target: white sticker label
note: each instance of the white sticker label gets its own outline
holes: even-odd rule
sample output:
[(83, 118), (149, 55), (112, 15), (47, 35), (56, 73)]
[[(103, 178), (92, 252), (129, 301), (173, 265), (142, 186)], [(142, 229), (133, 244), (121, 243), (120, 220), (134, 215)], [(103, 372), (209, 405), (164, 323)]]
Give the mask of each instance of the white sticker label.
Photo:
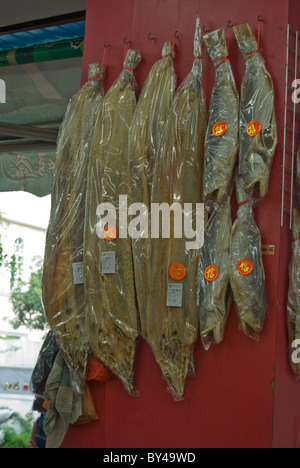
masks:
[(180, 283), (175, 284), (171, 283), (168, 284), (167, 302), (167, 306), (174, 307), (181, 307), (182, 305), (182, 284)]
[(102, 274), (111, 274), (115, 273), (115, 252), (103, 252), (102, 255)]
[(74, 263), (73, 264), (73, 280), (75, 285), (78, 284), (82, 284), (84, 283), (83, 268), (83, 262), (76, 262)]

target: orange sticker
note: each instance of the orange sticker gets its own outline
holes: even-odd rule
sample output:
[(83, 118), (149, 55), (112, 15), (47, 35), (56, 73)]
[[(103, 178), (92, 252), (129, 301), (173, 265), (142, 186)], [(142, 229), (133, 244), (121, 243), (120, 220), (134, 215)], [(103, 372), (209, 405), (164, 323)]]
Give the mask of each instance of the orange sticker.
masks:
[(105, 227), (103, 234), (104, 239), (110, 241), (114, 240), (117, 236), (117, 229), (116, 227), (112, 225), (109, 225)]
[(212, 129), (212, 133), (216, 136), (220, 136), (223, 135), (226, 131), (228, 127), (227, 128), (227, 124), (223, 121), (218, 121), (213, 125)]
[(250, 137), (254, 137), (256, 135), (260, 132), (262, 127), (261, 126), (260, 122), (256, 120), (253, 120), (249, 122), (247, 126), (247, 132)]
[(251, 273), (253, 269), (253, 262), (248, 258), (242, 258), (237, 264), (237, 271), (242, 275), (247, 275)]
[(217, 278), (218, 274), (218, 270), (217, 266), (212, 264), (206, 267), (204, 272), (204, 276), (207, 281), (213, 281)]
[(186, 269), (184, 265), (180, 263), (176, 263), (172, 264), (169, 270), (169, 273), (171, 277), (175, 280), (179, 280), (183, 279), (186, 275)]

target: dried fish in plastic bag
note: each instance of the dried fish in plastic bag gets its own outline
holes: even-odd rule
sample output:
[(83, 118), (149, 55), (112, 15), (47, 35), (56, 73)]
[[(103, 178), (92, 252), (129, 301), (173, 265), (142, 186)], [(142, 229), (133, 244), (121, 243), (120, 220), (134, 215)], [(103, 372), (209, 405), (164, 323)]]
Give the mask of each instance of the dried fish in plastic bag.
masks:
[[(194, 46), (195, 60), (191, 71), (179, 87), (172, 103), (157, 156), (154, 172), (151, 200), (152, 205), (151, 218), (151, 227), (156, 226), (159, 233), (159, 239), (152, 232), (151, 245), (151, 275), (147, 309), (146, 336), (169, 387), (175, 399), (182, 399), (184, 395), (185, 383), (188, 372), (193, 366), (193, 351), (198, 334), (197, 281), (199, 254), (203, 239), (196, 239), (197, 234), (203, 233), (202, 189), (201, 182), (203, 174), (204, 141), (207, 124), (207, 114), (202, 84), (201, 35), (200, 22), (198, 19), (196, 27)], [(163, 216), (162, 223), (158, 226), (158, 218), (154, 218), (154, 204), (163, 204), (170, 208), (170, 218)], [(186, 233), (180, 232), (183, 217), (185, 221), (191, 222), (194, 230), (192, 243)], [(162, 233), (170, 226), (170, 233)]]
[[(92, 351), (111, 371), (119, 377), (130, 394), (135, 392), (133, 381), (136, 343), (139, 332), (139, 324), (136, 306), (131, 239), (121, 234), (123, 210), (126, 204), (119, 209), (120, 196), (128, 196), (130, 177), (128, 155), (128, 132), (136, 106), (136, 85), (133, 73), (141, 58), (138, 51), (129, 49), (125, 57), (123, 71), (105, 95), (102, 108), (92, 142), (88, 180), (84, 243), (84, 259), (85, 300), (86, 308), (85, 325)], [(115, 223), (118, 218), (120, 227), (119, 232)], [(115, 211), (113, 219), (109, 217)], [(107, 210), (110, 214), (104, 216)]]
[(176, 79), (173, 63), (174, 50), (171, 42), (167, 40), (162, 49), (162, 58), (153, 65), (142, 88), (129, 132), (129, 155), (131, 170), (130, 203), (144, 203), (144, 211), (141, 216), (145, 223), (140, 227), (140, 231), (132, 241), (134, 260), (134, 268), (137, 296), (142, 332), (145, 336), (146, 330), (145, 322), (148, 287), (151, 276), (149, 257), (150, 244), (147, 230), (150, 225), (149, 221), (151, 190), (154, 166), (159, 143), (175, 91)]
[[(296, 348), (300, 345), (293, 340), (300, 340), (300, 212), (297, 208), (293, 210), (292, 243), (292, 254), (289, 269), (289, 284), (287, 308), (287, 319), (288, 341), (288, 354), (291, 367), (294, 373), (300, 376), (300, 371), (299, 352), (297, 353)], [(293, 356), (294, 351), (296, 351), (297, 356)]]
[(233, 224), (231, 238), (231, 267), (230, 282), (242, 329), (245, 334), (257, 340), (263, 328), (267, 313), (267, 305), (265, 285), (265, 275), (262, 261), (261, 246), (261, 238), (259, 230), (255, 222), (253, 214), (253, 209), (254, 199), (247, 198), (247, 194), (243, 188), (242, 182), (238, 177), (236, 180), (236, 189), (238, 204), (238, 209), (237, 216)]
[(97, 115), (101, 108), (103, 97), (102, 81), (97, 79), (100, 73), (100, 64), (91, 64), (89, 68), (89, 80), (73, 97), (69, 104), (59, 133), (51, 196), (51, 209), (49, 225), (47, 230), (42, 288), (42, 295), (46, 316), (51, 328), (56, 334), (58, 343), (64, 355), (66, 361), (77, 375), (80, 387), (84, 384), (86, 369), (90, 350), (84, 324), (84, 287), (82, 279), (84, 218), (87, 176), (89, 157), (89, 147)]
[(200, 325), (200, 335), (202, 343), (205, 349), (209, 349), (211, 343), (218, 344), (223, 340), (227, 319), (229, 314), (232, 301), (232, 294), (230, 284), (231, 250), (230, 245), (232, 224), (231, 215), (231, 192), (216, 208), (214, 212), (210, 217), (205, 228), (205, 241), (200, 254), (198, 289), (199, 321)]
[(246, 66), (246, 71), (241, 84), (240, 109), (240, 138), (239, 161), (239, 176), (243, 181), (245, 193), (249, 196), (259, 198), (266, 196), (268, 186), (270, 169), (277, 143), (277, 130), (274, 106), (274, 89), (272, 79), (270, 74), (266, 69), (264, 61), (255, 38), (249, 24), (241, 24), (233, 27), (237, 42), (241, 52), (245, 58)]
[(204, 198), (205, 205), (209, 208), (213, 202), (220, 203), (227, 195), (232, 180), (233, 172), (238, 153), (239, 141), (238, 128), (239, 130), (239, 97), (228, 56), (228, 51), (226, 43), (225, 30), (222, 28), (205, 35), (203, 39), (211, 59), (215, 66), (215, 84), (211, 94), (209, 110), (209, 118), (205, 143), (204, 170), (204, 180), (203, 184)]

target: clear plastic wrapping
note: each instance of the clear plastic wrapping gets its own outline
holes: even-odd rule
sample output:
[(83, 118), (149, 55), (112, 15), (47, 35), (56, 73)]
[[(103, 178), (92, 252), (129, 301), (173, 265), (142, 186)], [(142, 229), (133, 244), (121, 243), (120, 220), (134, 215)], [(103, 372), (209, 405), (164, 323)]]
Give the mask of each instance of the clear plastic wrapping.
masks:
[[(127, 196), (129, 189), (130, 179), (128, 155), (128, 132), (136, 106), (136, 85), (133, 73), (141, 59), (139, 52), (129, 48), (125, 58), (123, 71), (105, 95), (97, 123), (91, 146), (87, 193), (87, 201), (85, 214), (84, 251), (85, 311), (85, 327), (94, 356), (100, 359), (113, 373), (119, 377), (130, 394), (134, 394), (134, 369), (136, 342), (139, 332), (139, 324), (136, 306), (131, 240), (127, 233), (124, 233), (123, 216), (127, 211), (127, 206), (120, 204), (120, 196)], [(111, 226), (117, 236), (106, 237)]]
[[(201, 181), (203, 173), (204, 142), (207, 123), (207, 113), (202, 85), (201, 34), (200, 22), (198, 18), (195, 32), (194, 51), (195, 58), (191, 72), (180, 85), (172, 102), (157, 155), (154, 171), (151, 199), (153, 216), (154, 204), (165, 204), (169, 207), (175, 206), (174, 215), (171, 213), (169, 221), (163, 218), (159, 228), (159, 238), (151, 237), (151, 259), (150, 263), (151, 273), (149, 288), (146, 324), (146, 336), (175, 400), (183, 398), (187, 373), (193, 369), (193, 352), (198, 334), (198, 318), (196, 294), (198, 265), (201, 239), (196, 238), (196, 233), (203, 232), (202, 193)], [(194, 237), (189, 239), (183, 229), (181, 235), (178, 230), (183, 218), (191, 222), (194, 230)], [(167, 224), (170, 228), (170, 236), (164, 237), (163, 231)], [(156, 220), (152, 215), (151, 224), (152, 228)], [(189, 246), (192, 239), (195, 245)], [(179, 217), (175, 214), (178, 207)], [(179, 213), (184, 210), (183, 216)]]
[(210, 217), (206, 225), (205, 232), (205, 241), (200, 254), (198, 288), (198, 295), (200, 334), (201, 340), (205, 349), (208, 350), (211, 344), (219, 344), (223, 340), (227, 319), (229, 314), (232, 301), (232, 293), (230, 285), (231, 250), (230, 246), (232, 225), (231, 214), (231, 190), (220, 204), (216, 207), (214, 212)]
[(288, 355), (290, 364), (293, 371), (300, 378), (300, 361), (298, 348), (300, 343), (294, 340), (300, 340), (300, 213), (299, 209), (294, 209), (293, 212), (292, 241), (292, 252), (289, 269), (289, 285), (287, 307), (287, 319), (288, 341)]
[(241, 52), (245, 59), (246, 67), (246, 71), (241, 84), (240, 109), (240, 139), (239, 162), (239, 176), (243, 181), (245, 191), (248, 196), (255, 197), (256, 199), (264, 197), (267, 193), (270, 169), (277, 142), (277, 130), (274, 106), (274, 91), (272, 79), (269, 73), (266, 69), (262, 55), (258, 49), (258, 45), (249, 24), (241, 24), (233, 27), (237, 42)]
[(215, 66), (215, 84), (211, 95), (209, 109), (209, 118), (205, 143), (204, 170), (204, 180), (203, 184), (204, 200), (207, 209), (211, 209), (211, 205), (215, 203), (219, 204), (227, 195), (232, 179), (233, 172), (238, 153), (239, 143), (239, 97), (228, 56), (228, 51), (226, 41), (225, 30), (222, 28), (205, 35), (203, 39), (211, 59)]
[(256, 200), (248, 198), (243, 186), (241, 179), (236, 178), (236, 188), (237, 200), (239, 205), (236, 218), (233, 224), (231, 238), (231, 266), (230, 281), (234, 299), (240, 321), (241, 327), (245, 334), (250, 337), (257, 340), (263, 328), (267, 313), (267, 305), (265, 285), (265, 275), (262, 261), (260, 232), (255, 222), (253, 212), (253, 205)]
[[(147, 222), (148, 229), (150, 225), (149, 219), (151, 191), (155, 161), (159, 143), (175, 90), (176, 80), (172, 58), (174, 54), (171, 41), (166, 41), (162, 49), (162, 58), (153, 65), (142, 88), (129, 132), (129, 154), (131, 179), (130, 192), (130, 204), (139, 203), (144, 203), (144, 212), (140, 214)], [(145, 337), (146, 329), (145, 321), (149, 282), (152, 274), (150, 270), (149, 254), (150, 243), (149, 239), (150, 235), (142, 225), (140, 232), (132, 241), (135, 281), (140, 319), (142, 332)]]
[(47, 319), (51, 328), (56, 334), (58, 343), (67, 362), (75, 372), (78, 378), (78, 384), (83, 388), (89, 351), (90, 351), (84, 325), (84, 304), (83, 263), (83, 237), (87, 174), (90, 143), (96, 119), (101, 108), (103, 97), (102, 81), (94, 78), (99, 77), (100, 69), (100, 64), (91, 64), (89, 68), (89, 80), (70, 101), (59, 133), (51, 196), (51, 211), (46, 240), (42, 288), (43, 302)]

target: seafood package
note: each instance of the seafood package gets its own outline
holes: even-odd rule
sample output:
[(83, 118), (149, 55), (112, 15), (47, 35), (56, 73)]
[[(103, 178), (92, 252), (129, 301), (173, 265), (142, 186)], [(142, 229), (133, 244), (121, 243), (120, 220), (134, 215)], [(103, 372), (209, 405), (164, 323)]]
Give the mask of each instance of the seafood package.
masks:
[(258, 44), (252, 31), (249, 24), (241, 24), (233, 27), (235, 35), (239, 48), (245, 59), (246, 69), (241, 85), (240, 108), (240, 131), (239, 168), (239, 176), (242, 180), (246, 194), (257, 199), (264, 197), (267, 193), (270, 169), (277, 143), (277, 130), (274, 106), (274, 88), (272, 79), (270, 74), (266, 69), (264, 60), (258, 48)]
[(83, 389), (90, 349), (85, 328), (85, 306), (83, 276), (83, 237), (87, 179), (90, 145), (97, 116), (101, 109), (104, 94), (100, 74), (100, 64), (91, 64), (89, 68), (89, 80), (73, 97), (70, 101), (59, 133), (51, 196), (51, 212), (46, 237), (45, 253), (42, 286), (42, 296), (45, 313), (51, 329), (55, 332), (58, 344), (68, 365), (72, 368), (78, 378), (78, 385)]
[(253, 212), (254, 199), (248, 198), (243, 186), (242, 180), (237, 178), (235, 183), (238, 205), (237, 216), (233, 224), (231, 236), (231, 263), (230, 282), (242, 330), (248, 336), (257, 340), (263, 328), (267, 313), (267, 305), (265, 285), (265, 277), (261, 251), (261, 238), (259, 230), (255, 222)]
[(212, 343), (217, 344), (223, 341), (227, 319), (229, 314), (232, 301), (232, 293), (230, 285), (231, 245), (231, 231), (232, 227), (231, 212), (231, 191), (216, 208), (212, 216), (210, 216), (205, 228), (205, 241), (200, 254), (198, 289), (197, 298), (198, 296), (200, 333), (201, 340), (204, 347), (207, 351)]
[(226, 198), (231, 185), (233, 173), (238, 153), (239, 143), (239, 97), (228, 56), (228, 50), (226, 41), (225, 30), (222, 28), (204, 35), (203, 39), (210, 57), (215, 67), (215, 84), (211, 95), (209, 107), (209, 118), (205, 142), (204, 169), (204, 176), (203, 187), (204, 201), (206, 208), (211, 211), (212, 205), (221, 203), (224, 198)]
[(150, 225), (149, 219), (153, 173), (156, 157), (164, 126), (175, 90), (176, 80), (173, 63), (174, 49), (172, 42), (166, 41), (162, 49), (162, 58), (153, 65), (142, 88), (129, 132), (129, 153), (131, 178), (130, 195), (130, 203), (144, 203), (145, 211), (141, 215), (147, 224), (140, 227), (140, 232), (133, 236), (132, 243), (136, 291), (142, 332), (145, 337), (146, 331), (145, 323), (149, 281), (151, 277), (150, 264), (149, 260), (150, 256), (150, 234), (146, 231)]
[(126, 196), (129, 190), (130, 178), (128, 154), (128, 134), (136, 106), (136, 84), (133, 73), (141, 59), (140, 52), (130, 49), (126, 53), (123, 69), (118, 78), (106, 93), (98, 119), (91, 146), (87, 188), (84, 237), (85, 324), (86, 332), (93, 355), (97, 358), (121, 380), (129, 393), (134, 394), (134, 369), (136, 342), (139, 332), (139, 324), (136, 305), (131, 239), (123, 232), (123, 208), (120, 204), (120, 196)]
[[(207, 123), (207, 113), (202, 85), (201, 32), (199, 17), (197, 19), (194, 43), (194, 61), (191, 71), (179, 87), (172, 102), (157, 154), (154, 170), (151, 200), (152, 205), (151, 224), (156, 226), (155, 209), (158, 205), (170, 207), (169, 216), (163, 218), (161, 224), (157, 225), (157, 235), (151, 237), (151, 270), (145, 327), (146, 331), (145, 335), (153, 351), (155, 358), (175, 400), (181, 400), (184, 396), (185, 384), (188, 373), (193, 370), (193, 349), (198, 336), (198, 315), (196, 295), (199, 254), (203, 241), (197, 234), (203, 233), (202, 187), (204, 148), (204, 142)], [(194, 228), (193, 239), (187, 236), (186, 221)], [(183, 235), (182, 221), (184, 217), (185, 224)]]

